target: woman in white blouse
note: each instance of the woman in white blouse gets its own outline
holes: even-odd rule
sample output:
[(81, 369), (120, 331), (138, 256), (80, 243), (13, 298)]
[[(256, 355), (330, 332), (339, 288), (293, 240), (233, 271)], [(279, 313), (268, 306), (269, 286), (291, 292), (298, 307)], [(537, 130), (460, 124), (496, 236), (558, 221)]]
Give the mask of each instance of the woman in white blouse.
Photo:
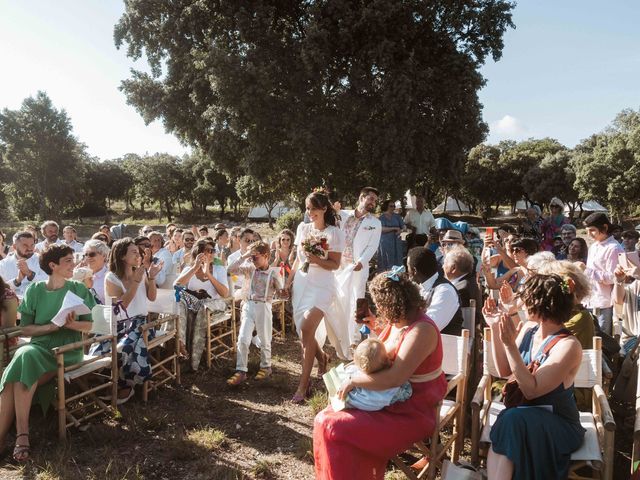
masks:
[(189, 267), (185, 267), (175, 282), (175, 286), (182, 287), (179, 291), (181, 300), (179, 304), (181, 350), (182, 356), (190, 358), (192, 370), (197, 370), (205, 344), (207, 323), (205, 307), (212, 311), (224, 311), (226, 307), (224, 300), (229, 294), (229, 290), (226, 269), (219, 258), (215, 256), (215, 243), (210, 237), (198, 240), (191, 252), (194, 261)]

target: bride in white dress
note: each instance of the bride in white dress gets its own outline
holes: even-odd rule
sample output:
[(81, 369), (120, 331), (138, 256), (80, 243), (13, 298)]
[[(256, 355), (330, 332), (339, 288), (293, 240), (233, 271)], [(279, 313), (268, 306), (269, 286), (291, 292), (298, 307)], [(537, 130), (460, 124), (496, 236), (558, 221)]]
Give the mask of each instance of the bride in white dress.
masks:
[[(293, 296), (292, 301), (294, 321), (302, 342), (303, 352), (302, 372), (298, 387), (292, 401), (298, 403), (303, 402), (309, 392), (309, 384), (314, 358), (318, 360), (318, 375), (325, 374), (329, 356), (321, 349), (327, 334), (322, 321), (326, 314), (331, 311), (336, 293), (336, 282), (334, 271), (339, 268), (344, 242), (343, 234), (336, 225), (336, 217), (335, 212), (326, 194), (322, 192), (315, 192), (306, 197), (305, 204), (310, 223), (302, 223), (298, 226), (295, 243), (297, 247), (297, 258), (287, 283), (287, 288), (293, 281)], [(326, 259), (305, 252), (302, 246), (303, 242), (310, 237), (326, 238), (328, 246), (328, 254)], [(307, 272), (302, 268), (305, 262), (309, 263)]]

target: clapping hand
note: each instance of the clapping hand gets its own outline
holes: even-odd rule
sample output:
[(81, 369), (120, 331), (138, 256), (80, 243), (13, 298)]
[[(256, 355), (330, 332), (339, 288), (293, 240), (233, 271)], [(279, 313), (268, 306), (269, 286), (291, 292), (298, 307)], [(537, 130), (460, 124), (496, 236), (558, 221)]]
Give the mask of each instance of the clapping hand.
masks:
[(500, 319), (499, 324), (499, 333), (500, 339), (505, 346), (506, 347), (510, 347), (516, 346), (516, 340), (519, 330), (507, 314), (503, 314)]
[(164, 261), (159, 261), (159, 262), (151, 264), (148, 270), (148, 275), (150, 280), (154, 280), (158, 273), (162, 270), (164, 263)]
[(514, 299), (514, 295), (510, 285), (505, 281), (504, 281), (501, 286), (499, 290), (499, 295), (501, 304), (506, 308), (510, 307)]

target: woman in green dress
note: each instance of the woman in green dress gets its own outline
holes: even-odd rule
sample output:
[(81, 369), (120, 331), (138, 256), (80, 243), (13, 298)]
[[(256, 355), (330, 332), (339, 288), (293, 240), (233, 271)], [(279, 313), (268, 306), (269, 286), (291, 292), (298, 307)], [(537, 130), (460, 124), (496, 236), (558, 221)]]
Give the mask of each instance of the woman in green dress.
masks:
[[(90, 309), (95, 305), (95, 300), (84, 284), (68, 280), (72, 277), (74, 266), (73, 249), (65, 245), (52, 245), (40, 255), (40, 268), (49, 275), (48, 280), (34, 283), (28, 287), (22, 302), (18, 308), (21, 315), (22, 336), (31, 337), (30, 343), (19, 348), (4, 372), (0, 381), (0, 448), (4, 443), (8, 432), (15, 419), (17, 436), (13, 456), (16, 461), (23, 462), (29, 458), (30, 449), (29, 434), (29, 413), (34, 395), (45, 411), (53, 397), (53, 385), (49, 383), (56, 375), (56, 360), (51, 349), (82, 340), (82, 332), (88, 332), (91, 328), (91, 315), (81, 315), (77, 320), (74, 313), (69, 314), (64, 325), (60, 327), (50, 322), (62, 305), (66, 293), (70, 291), (81, 297)], [(84, 356), (81, 348), (64, 354), (65, 365), (80, 362)], [(36, 393), (37, 386), (47, 386)]]

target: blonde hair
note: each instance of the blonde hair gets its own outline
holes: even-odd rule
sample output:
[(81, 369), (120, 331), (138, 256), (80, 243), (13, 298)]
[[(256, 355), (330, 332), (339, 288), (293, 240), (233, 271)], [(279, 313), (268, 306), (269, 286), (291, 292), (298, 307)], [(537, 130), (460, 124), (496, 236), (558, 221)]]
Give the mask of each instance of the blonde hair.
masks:
[(590, 294), (591, 290), (589, 280), (579, 267), (575, 264), (566, 260), (559, 261), (545, 262), (538, 268), (537, 272), (543, 274), (556, 274), (565, 279), (570, 278), (575, 285), (573, 293), (577, 302), (579, 303)]
[(384, 344), (380, 340), (374, 339), (366, 339), (358, 345), (354, 353), (354, 362), (357, 367), (365, 373), (373, 373), (386, 367), (386, 362), (380, 363), (380, 352), (384, 352), (385, 357), (386, 359), (387, 355)]

